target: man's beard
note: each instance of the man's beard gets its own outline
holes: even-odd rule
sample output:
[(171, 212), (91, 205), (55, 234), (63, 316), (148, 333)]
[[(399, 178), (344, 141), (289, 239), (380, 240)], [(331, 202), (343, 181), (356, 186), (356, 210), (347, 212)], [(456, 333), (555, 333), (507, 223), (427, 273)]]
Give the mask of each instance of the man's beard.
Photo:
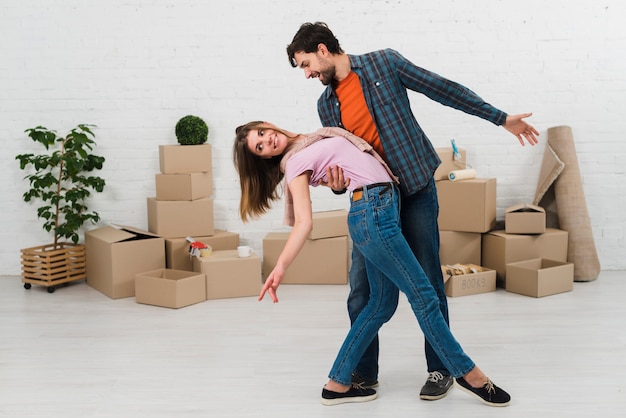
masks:
[(324, 85), (326, 86), (330, 84), (334, 81), (336, 73), (335, 67), (333, 66), (321, 71), (320, 70), (320, 75), (324, 78), (320, 78), (320, 82)]

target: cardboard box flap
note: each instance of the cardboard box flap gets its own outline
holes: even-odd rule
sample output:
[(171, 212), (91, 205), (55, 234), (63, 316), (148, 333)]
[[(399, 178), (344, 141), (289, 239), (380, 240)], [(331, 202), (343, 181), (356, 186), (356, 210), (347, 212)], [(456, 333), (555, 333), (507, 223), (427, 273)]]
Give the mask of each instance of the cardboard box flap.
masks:
[(142, 230), (132, 227), (112, 224), (107, 226), (89, 231), (89, 234), (107, 243), (125, 242), (135, 240), (154, 238), (158, 238), (158, 236)]
[(532, 212), (545, 213), (545, 209), (542, 207), (536, 205), (525, 203), (521, 204), (515, 205), (508, 207), (505, 211), (505, 213), (511, 213), (516, 212), (514, 213), (527, 212)]

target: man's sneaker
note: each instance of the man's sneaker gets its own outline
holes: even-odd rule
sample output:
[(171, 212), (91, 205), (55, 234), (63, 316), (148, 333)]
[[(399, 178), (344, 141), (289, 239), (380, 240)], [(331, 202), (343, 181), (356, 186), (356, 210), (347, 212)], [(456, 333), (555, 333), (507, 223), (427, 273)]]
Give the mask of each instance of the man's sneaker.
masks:
[(466, 392), (476, 397), (486, 404), (492, 406), (501, 407), (509, 405), (511, 397), (507, 392), (498, 387), (489, 380), (482, 388), (473, 388), (463, 377), (455, 379), (460, 388)]
[(329, 406), (345, 403), (353, 403), (370, 401), (376, 399), (377, 395), (376, 390), (369, 388), (364, 388), (353, 384), (347, 392), (335, 392), (323, 388), (322, 393), (322, 404)]
[(425, 400), (437, 400), (446, 396), (453, 386), (454, 380), (452, 376), (443, 374), (437, 371), (430, 373), (425, 383), (420, 392), (420, 399)]
[(359, 374), (360, 373), (354, 372), (351, 376), (351, 381), (353, 385), (355, 385), (368, 389), (378, 387), (379, 383), (378, 380), (364, 377)]

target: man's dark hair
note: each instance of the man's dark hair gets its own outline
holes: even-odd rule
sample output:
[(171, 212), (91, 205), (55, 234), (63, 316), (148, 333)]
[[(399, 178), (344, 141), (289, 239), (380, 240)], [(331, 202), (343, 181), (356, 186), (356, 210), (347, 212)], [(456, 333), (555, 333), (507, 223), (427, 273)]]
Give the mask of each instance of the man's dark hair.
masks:
[(316, 52), (319, 44), (324, 44), (331, 54), (338, 54), (344, 52), (340, 46), (339, 42), (332, 32), (324, 22), (318, 22), (312, 23), (308, 22), (301, 25), (294, 37), (292, 41), (287, 47), (287, 52), (289, 61), (293, 68), (297, 67), (297, 63), (295, 59), (295, 53), (302, 52), (307, 53)]

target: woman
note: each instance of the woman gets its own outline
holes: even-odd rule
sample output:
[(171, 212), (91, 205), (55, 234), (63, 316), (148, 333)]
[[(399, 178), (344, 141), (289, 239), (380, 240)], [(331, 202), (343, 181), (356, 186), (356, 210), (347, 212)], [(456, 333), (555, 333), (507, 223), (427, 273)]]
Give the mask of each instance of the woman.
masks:
[(435, 291), (414, 256), (401, 232), (399, 216), (399, 195), (396, 178), (381, 159), (365, 141), (340, 128), (323, 128), (312, 134), (294, 134), (267, 122), (255, 121), (237, 128), (233, 151), (235, 165), (239, 173), (241, 189), (240, 215), (244, 221), (265, 213), (274, 201), (279, 199), (278, 187), (285, 179), (286, 222), (293, 227), (274, 268), (269, 274), (259, 296), (261, 301), (268, 292), (274, 303), (278, 302), (276, 292), (289, 266), (303, 246), (312, 228), (312, 213), (309, 186), (325, 185), (330, 170), (341, 168), (348, 181), (345, 185), (351, 193), (351, 205), (348, 217), (349, 232), (353, 242), (365, 256), (368, 279), (371, 289), (368, 304), (353, 324), (337, 356), (329, 374), (329, 379), (322, 391), (322, 403), (326, 405), (368, 401), (376, 398), (376, 391), (351, 385), (351, 375), (363, 353), (382, 325), (394, 315), (398, 301), (398, 289), (405, 293), (424, 335), (456, 379), (458, 386), (490, 406), (507, 406), (511, 397), (492, 383), (464, 352), (453, 336), (440, 311)]

